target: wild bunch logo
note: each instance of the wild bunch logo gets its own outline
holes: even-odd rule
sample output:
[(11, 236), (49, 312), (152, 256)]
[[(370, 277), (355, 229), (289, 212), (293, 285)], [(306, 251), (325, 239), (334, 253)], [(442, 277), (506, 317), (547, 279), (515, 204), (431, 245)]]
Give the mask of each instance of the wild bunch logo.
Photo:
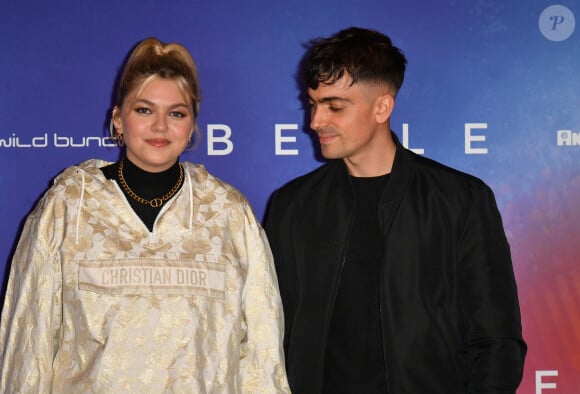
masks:
[(65, 136), (54, 133), (45, 133), (41, 135), (27, 138), (21, 138), (16, 133), (12, 133), (8, 138), (0, 138), (0, 148), (45, 148), (49, 147), (62, 148), (82, 148), (91, 146), (104, 147), (116, 147), (116, 142), (110, 137), (86, 136), (79, 137)]

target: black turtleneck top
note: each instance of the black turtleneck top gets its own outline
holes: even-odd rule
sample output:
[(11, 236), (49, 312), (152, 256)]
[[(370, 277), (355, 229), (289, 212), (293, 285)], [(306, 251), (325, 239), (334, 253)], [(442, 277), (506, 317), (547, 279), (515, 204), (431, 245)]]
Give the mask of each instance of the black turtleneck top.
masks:
[[(133, 192), (144, 199), (149, 200), (163, 196), (172, 189), (179, 179), (180, 167), (179, 161), (176, 161), (173, 166), (163, 172), (155, 173), (148, 172), (141, 169), (126, 158), (123, 158), (123, 176), (126, 182)], [(151, 232), (156, 218), (162, 207), (165, 205), (166, 201), (158, 207), (153, 207), (147, 204), (142, 204), (131, 197), (122, 187), (118, 177), (119, 161), (101, 169), (107, 179), (115, 180), (119, 185), (134, 211)], [(183, 179), (178, 187), (181, 188)]]

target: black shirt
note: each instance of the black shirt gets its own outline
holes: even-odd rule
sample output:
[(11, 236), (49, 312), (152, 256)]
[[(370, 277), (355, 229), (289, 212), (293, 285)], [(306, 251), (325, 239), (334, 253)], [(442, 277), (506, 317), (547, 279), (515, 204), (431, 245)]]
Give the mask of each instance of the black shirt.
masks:
[(356, 210), (354, 222), (347, 247), (345, 263), (341, 275), (333, 311), (326, 350), (324, 388), (324, 393), (386, 393), (386, 375), (381, 334), (379, 303), (380, 289), (380, 261), (382, 250), (377, 209), (377, 205), (388, 178), (388, 174), (380, 177), (362, 178), (351, 177), (354, 190)]

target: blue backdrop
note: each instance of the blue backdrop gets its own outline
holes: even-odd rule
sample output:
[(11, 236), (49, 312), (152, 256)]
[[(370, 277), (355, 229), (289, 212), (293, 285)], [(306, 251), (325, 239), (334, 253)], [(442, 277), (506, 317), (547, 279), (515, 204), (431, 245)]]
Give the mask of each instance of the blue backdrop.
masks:
[(391, 126), (407, 146), (427, 156), (482, 178), (494, 189), (512, 249), (523, 314), (524, 334), (530, 347), (521, 392), (575, 392), (580, 385), (580, 204), (580, 32), (574, 19), (580, 15), (580, 3), (574, 0), (509, 2), (502, 0), (431, 1), (345, 0), (321, 1), (175, 1), (163, 3), (151, 0), (86, 2), (67, 0), (62, 1), (1, 2), (0, 13), (0, 275), (8, 266), (23, 220), (54, 177), (67, 166), (95, 157), (116, 161), (119, 152), (107, 137), (106, 120), (112, 101), (114, 80), (127, 53), (139, 40), (151, 36), (185, 45), (198, 63), (203, 97), (199, 121), (203, 139), (197, 149), (183, 155), (182, 159), (205, 164), (211, 172), (238, 187), (248, 197), (259, 218), (263, 216), (268, 197), (277, 186), (320, 165), (308, 131), (308, 118), (300, 101), (295, 76), (305, 43), (311, 38), (326, 36), (350, 25), (369, 27), (388, 33), (409, 59), (407, 76), (396, 105)]

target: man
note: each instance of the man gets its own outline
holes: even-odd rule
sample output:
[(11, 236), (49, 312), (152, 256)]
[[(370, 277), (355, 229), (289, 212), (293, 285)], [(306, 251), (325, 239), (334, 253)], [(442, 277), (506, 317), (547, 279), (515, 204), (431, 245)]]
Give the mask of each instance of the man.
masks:
[(285, 344), (287, 371), (293, 393), (513, 393), (521, 380), (526, 347), (522, 338), (519, 307), (509, 248), (492, 191), (481, 180), (417, 155), (402, 147), (390, 128), (390, 118), (404, 77), (406, 58), (390, 39), (377, 31), (351, 27), (328, 38), (313, 41), (305, 61), (305, 80), (311, 107), (311, 127), (317, 134), (326, 165), (289, 183), (273, 194), (265, 224), (274, 255), (285, 312)]

